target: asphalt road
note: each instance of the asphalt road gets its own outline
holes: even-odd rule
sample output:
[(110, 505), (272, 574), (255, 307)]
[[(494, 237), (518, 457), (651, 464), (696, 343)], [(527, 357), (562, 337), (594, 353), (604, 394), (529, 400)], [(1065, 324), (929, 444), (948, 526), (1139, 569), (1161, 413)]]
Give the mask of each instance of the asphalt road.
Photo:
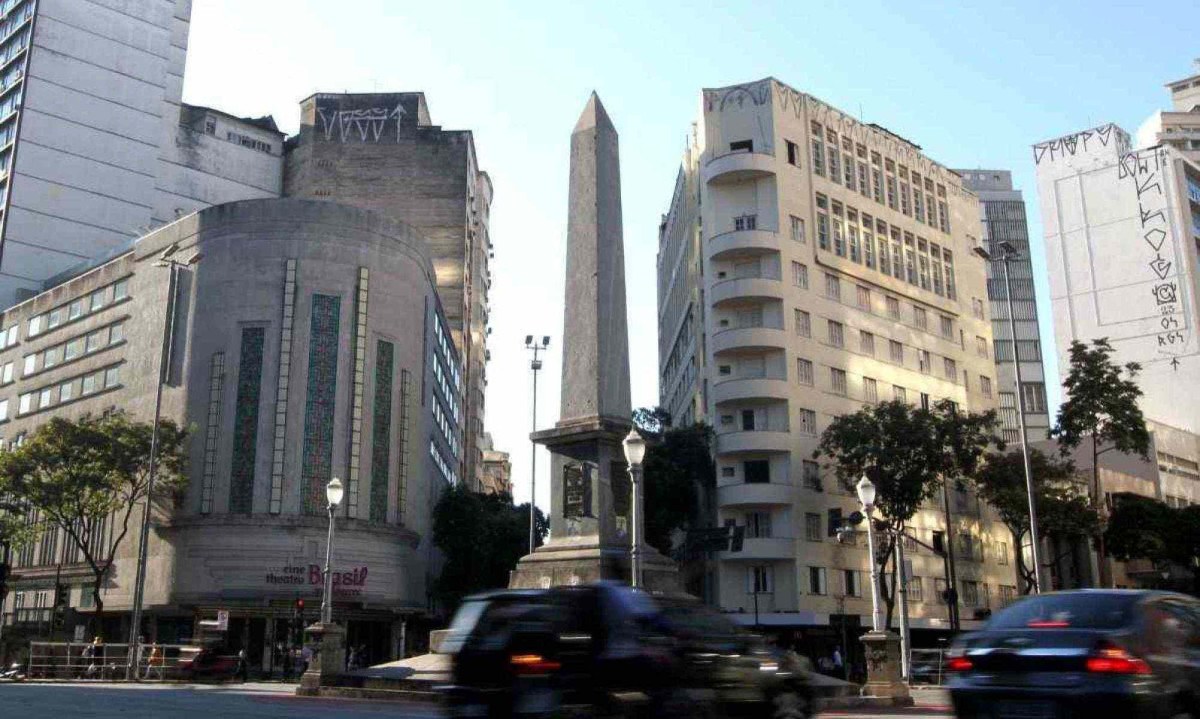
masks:
[[(191, 716), (231, 719), (271, 719), (277, 717), (291, 717), (301, 719), (345, 719), (389, 717), (419, 719), (439, 719), (443, 715), (437, 708), (425, 705), (386, 701), (302, 698), (294, 696), (292, 685), (270, 684), (193, 685), (163, 684), (132, 685), (89, 683), (0, 683), (0, 716), (24, 719), (86, 719), (96, 717), (119, 717), (123, 719), (178, 719)], [(883, 712), (829, 711), (820, 716), (831, 718), (950, 717), (944, 706), (927, 706), (904, 710), (888, 710)]]

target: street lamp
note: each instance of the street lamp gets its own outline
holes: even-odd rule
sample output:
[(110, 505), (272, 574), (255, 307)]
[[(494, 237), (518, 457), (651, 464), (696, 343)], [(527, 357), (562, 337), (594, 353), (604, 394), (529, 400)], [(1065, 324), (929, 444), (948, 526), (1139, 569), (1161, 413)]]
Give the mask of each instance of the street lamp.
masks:
[(196, 253), (181, 261), (173, 257), (178, 248), (178, 242), (166, 248), (154, 263), (154, 267), (169, 268), (167, 299), (159, 361), (145, 503), (140, 531), (140, 539), (127, 655), (126, 680), (136, 678), (136, 663), (140, 648), (140, 627), (143, 609), (148, 557), (148, 538), (151, 520), (152, 501), (156, 476), (163, 386), (169, 373), (172, 343), (175, 332), (178, 274), (181, 269), (197, 264), (203, 255)]
[[(537, 432), (537, 376), (542, 367), (542, 362), (538, 354), (547, 349), (550, 340), (550, 336), (542, 336), (540, 344), (536, 342), (533, 335), (527, 335), (525, 339), (526, 349), (533, 351), (531, 366), (533, 376), (532, 431)], [(536, 506), (535, 500), (536, 474), (536, 458), (537, 444), (531, 442), (531, 489), (529, 527), (529, 553), (533, 554), (535, 547), (535, 528)]]
[(327, 625), (331, 623), (332, 601), (331, 558), (335, 524), (335, 510), (342, 500), (344, 493), (343, 485), (339, 478), (335, 477), (326, 486), (326, 493), (329, 521), (324, 572), (324, 582), (321, 612), (321, 623)]
[(624, 454), (627, 461), (631, 480), (631, 515), (632, 523), (630, 556), (631, 586), (635, 589), (641, 588), (641, 555), (642, 529), (641, 524), (643, 515), (641, 485), (642, 464), (646, 449), (646, 443), (636, 429), (631, 429), (623, 441)]
[(871, 572), (872, 626), (873, 632), (883, 632), (883, 617), (879, 587), (879, 567), (876, 553), (873, 522), (872, 515), (876, 498), (876, 487), (864, 473), (856, 487), (856, 492), (866, 518), (867, 526), (868, 548)]
[(1026, 432), (1026, 424), (1023, 397), (1021, 365), (1019, 356), (1011, 285), (1009, 271), (1009, 263), (1020, 258), (1018, 251), (1010, 242), (1002, 241), (996, 244), (1003, 254), (997, 259), (988, 250), (980, 246), (973, 249), (973, 253), (989, 262), (1000, 262), (1004, 280), (1010, 332), (1013, 345), (1013, 358), (1016, 385), (1015, 396), (1024, 468), (1030, 523), (1030, 536), (1032, 547), (1033, 577), (1033, 593), (1038, 594), (1042, 585), (1039, 542), (1039, 534), (1028, 438)]

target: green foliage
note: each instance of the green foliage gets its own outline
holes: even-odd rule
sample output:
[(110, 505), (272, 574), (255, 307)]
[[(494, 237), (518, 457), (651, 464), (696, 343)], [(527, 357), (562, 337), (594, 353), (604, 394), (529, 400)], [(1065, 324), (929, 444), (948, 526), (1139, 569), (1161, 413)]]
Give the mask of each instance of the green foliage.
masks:
[[(463, 597), (475, 592), (507, 586), (510, 571), (528, 551), (529, 503), (513, 506), (511, 495), (476, 493), (458, 485), (446, 491), (435, 507), (433, 519), (433, 542), (444, 554), (444, 565), (435, 585), (435, 592), (448, 608), (456, 606)], [(536, 542), (539, 546), (549, 531), (549, 522), (538, 509), (535, 516)]]
[(659, 440), (649, 444), (643, 465), (644, 477), (643, 492), (646, 508), (645, 526), (646, 542), (668, 557), (672, 552), (672, 536), (675, 531), (701, 525), (705, 519), (701, 498), (712, 492), (716, 481), (716, 469), (712, 457), (713, 431), (705, 424), (696, 424), (690, 427), (666, 430)]
[[(97, 624), (104, 606), (99, 592), (105, 575), (130, 528), (133, 513), (146, 501), (149, 490), (149, 463), (153, 425), (132, 420), (122, 412), (96, 417), (84, 417), (76, 421), (56, 416), (41, 426), (18, 448), (0, 455), (0, 494), (16, 497), (31, 511), (36, 511), (44, 530), (62, 529), (69, 544), (80, 552), (93, 574), (93, 596), (97, 609)], [(153, 503), (172, 498), (186, 485), (185, 450), (187, 432), (167, 419), (159, 424), (159, 441)], [(113, 522), (111, 533), (92, 532), (105, 521)]]
[(1171, 535), (1180, 529), (1175, 523), (1178, 511), (1155, 499), (1129, 493), (1118, 493), (1113, 496), (1113, 507), (1104, 536), (1108, 550), (1114, 557), (1127, 561), (1131, 559), (1146, 559), (1158, 563), (1170, 559), (1172, 542)]
[(1095, 447), (1107, 445), (1106, 449), (1114, 448), (1123, 453), (1135, 453), (1149, 460), (1150, 439), (1143, 415), (1137, 403), (1142, 393), (1135, 380), (1141, 368), (1138, 363), (1127, 363), (1123, 368), (1111, 360), (1114, 350), (1106, 338), (1093, 340), (1091, 348), (1079, 341), (1073, 341), (1069, 349), (1070, 369), (1063, 384), (1067, 397), (1060, 408), (1056, 425), (1050, 432), (1062, 445), (1064, 453), (1079, 446), (1087, 438), (1091, 438)]
[(648, 440), (660, 437), (669, 430), (672, 424), (671, 414), (663, 407), (657, 406), (652, 408), (643, 407), (634, 410), (632, 414), (633, 423), (640, 433)]

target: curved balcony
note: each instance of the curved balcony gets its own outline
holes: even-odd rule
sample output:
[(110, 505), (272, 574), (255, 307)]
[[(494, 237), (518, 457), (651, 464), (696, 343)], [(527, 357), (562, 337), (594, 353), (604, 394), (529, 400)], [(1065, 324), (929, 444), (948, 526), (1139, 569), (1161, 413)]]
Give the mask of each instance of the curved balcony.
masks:
[(784, 505), (791, 506), (793, 502), (794, 487), (790, 484), (770, 482), (772, 483), (738, 483), (718, 486), (718, 502), (720, 506), (727, 507), (746, 505)]
[(781, 251), (781, 247), (778, 232), (769, 230), (753, 229), (755, 230), (735, 230), (726, 232), (710, 237), (707, 242), (708, 260), (719, 260), (728, 255), (745, 255), (764, 254)]
[(787, 400), (790, 396), (790, 390), (787, 380), (782, 378), (730, 378), (715, 383), (712, 387), (711, 398), (717, 404), (728, 401), (752, 399), (766, 399)]
[(775, 175), (775, 155), (755, 152), (737, 151), (713, 157), (706, 162), (702, 170), (702, 178), (705, 183), (716, 184), (742, 182)]
[(791, 435), (786, 431), (755, 430), (757, 431), (739, 431), (717, 434), (716, 452), (723, 455), (738, 453), (788, 453), (792, 450)]
[(746, 537), (743, 541), (742, 550), (738, 552), (724, 551), (718, 553), (718, 558), (722, 560), (786, 560), (793, 559), (795, 555), (795, 543), (793, 539), (784, 537), (754, 538)]
[(756, 299), (763, 300), (780, 300), (784, 297), (782, 281), (777, 278), (755, 277), (719, 280), (711, 286), (708, 293), (713, 307), (715, 307), (727, 302), (738, 300)]
[(785, 330), (781, 328), (760, 326), (754, 327), (731, 328), (719, 330), (712, 335), (711, 346), (714, 354), (732, 350), (749, 349), (779, 349), (786, 350), (788, 346), (788, 338)]

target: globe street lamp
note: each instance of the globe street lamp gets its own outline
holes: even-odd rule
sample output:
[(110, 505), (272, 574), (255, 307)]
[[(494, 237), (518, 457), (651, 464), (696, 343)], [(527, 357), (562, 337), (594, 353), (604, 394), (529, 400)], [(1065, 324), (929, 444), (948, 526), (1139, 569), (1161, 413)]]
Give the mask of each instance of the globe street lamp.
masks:
[(624, 453), (626, 458), (631, 479), (631, 515), (632, 523), (630, 556), (631, 586), (635, 589), (641, 588), (641, 565), (642, 519), (643, 515), (641, 485), (642, 464), (646, 449), (646, 443), (636, 429), (632, 429), (623, 441)]
[(866, 517), (869, 559), (871, 571), (872, 623), (873, 632), (883, 632), (883, 617), (879, 587), (879, 568), (876, 551), (872, 515), (876, 498), (876, 487), (864, 473), (856, 487), (856, 492)]
[(328, 528), (326, 554), (324, 572), (324, 581), (321, 614), (321, 623), (327, 625), (331, 623), (332, 601), (331, 558), (335, 524), (335, 510), (343, 499), (344, 489), (341, 480), (335, 477), (326, 486), (326, 496), (328, 504), (329, 523)]

